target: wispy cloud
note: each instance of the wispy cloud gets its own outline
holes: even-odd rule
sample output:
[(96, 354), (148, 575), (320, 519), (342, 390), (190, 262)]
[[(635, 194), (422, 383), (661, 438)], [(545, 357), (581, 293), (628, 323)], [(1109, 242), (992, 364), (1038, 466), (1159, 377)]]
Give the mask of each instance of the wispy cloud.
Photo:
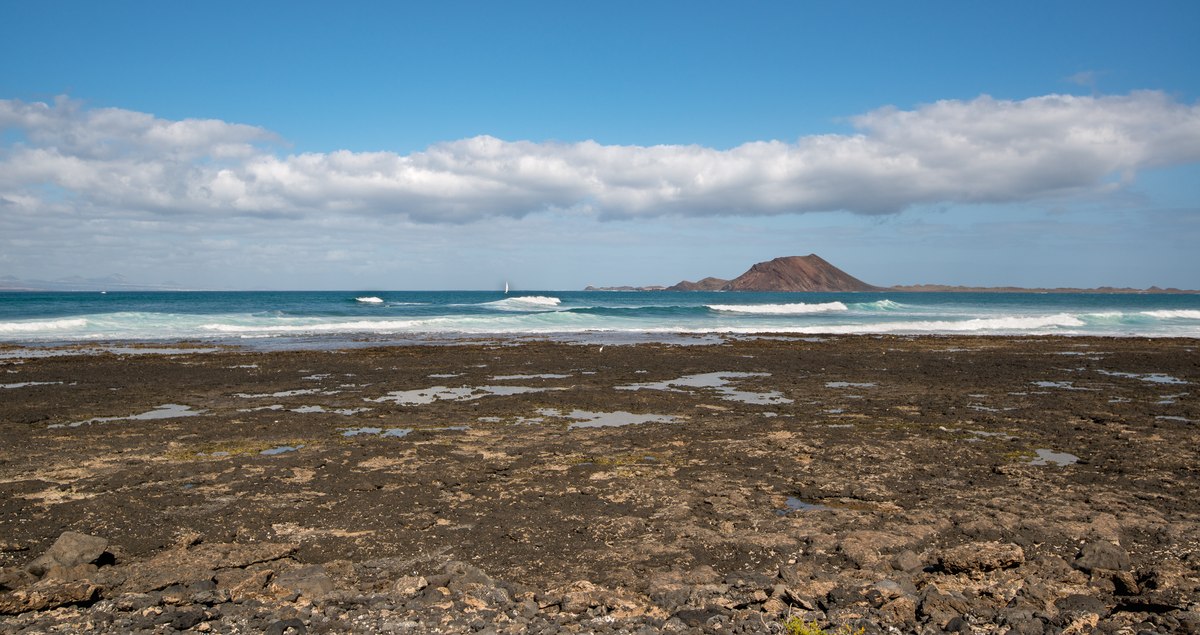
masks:
[(388, 152), (285, 153), (279, 138), (263, 128), (213, 120), (164, 120), (149, 114), (119, 109), (91, 109), (66, 97), (47, 103), (0, 100), (0, 129), (7, 140), (0, 150), (0, 207), (5, 214), (144, 215), (202, 223), (229, 217), (285, 218), (339, 215), (400, 218), (421, 223), (464, 223), (495, 216), (519, 217), (539, 212), (606, 218), (629, 218), (665, 215), (772, 215), (841, 210), (864, 214), (890, 214), (918, 204), (1033, 201), (1112, 190), (1130, 182), (1140, 169), (1200, 161), (1200, 105), (1179, 103), (1161, 92), (1144, 91), (1120, 96), (1089, 97), (1050, 95), (1015, 101), (980, 97), (969, 101), (945, 100), (904, 111), (889, 106), (852, 118), (856, 134), (807, 136), (794, 141), (756, 141), (725, 150), (696, 146), (614, 146), (585, 141), (574, 143), (507, 141), (485, 136), (441, 143), (407, 155)]

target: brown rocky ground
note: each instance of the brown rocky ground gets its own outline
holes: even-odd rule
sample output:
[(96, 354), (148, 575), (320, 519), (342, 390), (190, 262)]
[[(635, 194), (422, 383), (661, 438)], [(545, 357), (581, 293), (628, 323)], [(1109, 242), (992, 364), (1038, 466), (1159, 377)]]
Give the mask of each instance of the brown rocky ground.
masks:
[(763, 338), (706, 346), (591, 346), (533, 342), (267, 353), (237, 351), (168, 355), (99, 354), (0, 360), (0, 632), (712, 632), (782, 632), (802, 619), (830, 630), (863, 627), (866, 632), (1081, 633), (1197, 632), (1200, 627), (1200, 445), (1200, 341), (1062, 338), (840, 337), (827, 339)]

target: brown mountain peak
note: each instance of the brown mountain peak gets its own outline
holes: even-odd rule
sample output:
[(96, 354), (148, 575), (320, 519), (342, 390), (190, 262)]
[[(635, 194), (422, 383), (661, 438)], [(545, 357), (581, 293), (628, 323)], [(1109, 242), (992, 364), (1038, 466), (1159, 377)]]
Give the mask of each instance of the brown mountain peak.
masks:
[(731, 281), (724, 290), (804, 292), (827, 292), (872, 291), (879, 289), (847, 274), (815, 254), (804, 256), (793, 256), (776, 258), (772, 260), (755, 264), (745, 273)]
[(788, 256), (754, 264), (745, 273), (730, 281), (709, 277), (696, 282), (684, 281), (666, 289), (680, 291), (711, 291), (716, 290), (733, 291), (830, 292), (876, 291), (883, 289), (866, 283), (846, 273), (815, 254), (804, 256)]

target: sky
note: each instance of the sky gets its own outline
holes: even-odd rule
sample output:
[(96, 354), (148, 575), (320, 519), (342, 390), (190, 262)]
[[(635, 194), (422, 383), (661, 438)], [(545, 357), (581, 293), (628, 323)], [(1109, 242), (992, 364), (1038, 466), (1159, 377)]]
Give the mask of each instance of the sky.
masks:
[(733, 278), (759, 260), (814, 253), (871, 284), (1200, 287), (1200, 2), (1106, 2), (440, 2), (0, 2), (0, 275), (28, 280), (118, 274), (132, 281), (207, 289), (495, 289), (578, 289), (586, 285), (667, 284), (710, 276)]

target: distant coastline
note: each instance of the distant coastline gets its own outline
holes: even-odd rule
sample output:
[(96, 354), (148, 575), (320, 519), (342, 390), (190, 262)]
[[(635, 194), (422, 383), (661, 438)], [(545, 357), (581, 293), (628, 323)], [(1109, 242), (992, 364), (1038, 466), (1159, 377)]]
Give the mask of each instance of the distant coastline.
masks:
[[(1162, 288), (1155, 286), (1144, 289), (1125, 287), (1111, 287), (1107, 286), (1092, 288), (1058, 287), (1054, 288), (1033, 288), (1009, 286), (999, 287), (981, 287), (946, 285), (924, 284), (920, 285), (901, 285), (879, 288), (877, 292), (882, 291), (904, 293), (1050, 293), (1073, 294), (1200, 294), (1200, 290), (1181, 289), (1172, 287)], [(589, 285), (583, 290), (596, 292), (663, 291), (691, 291), (687, 289), (670, 288), (661, 285), (641, 286), (610, 286), (598, 287)]]
[(1190, 290), (1174, 288), (1162, 288), (1154, 286), (1144, 289), (1105, 286), (1093, 288), (1060, 287), (1052, 288), (1030, 288), (1010, 286), (996, 287), (979, 287), (923, 284), (921, 285), (901, 285), (890, 287), (890, 291), (905, 292), (983, 293), (1057, 293), (1088, 294), (1199, 294), (1200, 290)]

